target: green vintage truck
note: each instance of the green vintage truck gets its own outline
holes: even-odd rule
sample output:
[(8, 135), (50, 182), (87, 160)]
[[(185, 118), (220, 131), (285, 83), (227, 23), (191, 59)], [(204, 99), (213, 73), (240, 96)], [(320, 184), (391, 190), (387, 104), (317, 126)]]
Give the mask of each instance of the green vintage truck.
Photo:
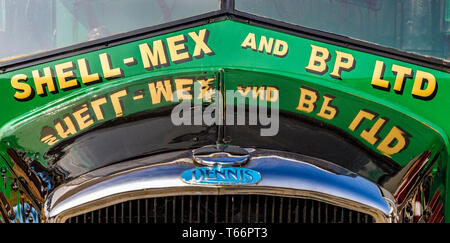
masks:
[(444, 0), (194, 0), (110, 0), (0, 0), (0, 171), (0, 222), (135, 223), (295, 223), (450, 222), (450, 143), (450, 0)]

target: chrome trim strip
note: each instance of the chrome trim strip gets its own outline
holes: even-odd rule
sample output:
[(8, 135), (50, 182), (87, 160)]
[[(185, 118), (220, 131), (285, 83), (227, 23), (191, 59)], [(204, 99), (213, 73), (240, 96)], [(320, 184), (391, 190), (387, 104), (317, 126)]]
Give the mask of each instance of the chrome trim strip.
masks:
[[(263, 179), (255, 185), (233, 186), (188, 185), (179, 178), (183, 171), (194, 168), (194, 161), (190, 158), (180, 158), (164, 163), (142, 166), (144, 159), (138, 161), (131, 161), (106, 167), (93, 172), (97, 175), (93, 177), (87, 174), (84, 178), (60, 187), (55, 190), (46, 201), (45, 214), (49, 222), (63, 222), (70, 217), (121, 202), (134, 199), (175, 195), (204, 194), (251, 194), (280, 195), (294, 197), (313, 199), (358, 211), (372, 215), (376, 222), (395, 222), (396, 206), (389, 203), (391, 195), (386, 196), (387, 190), (382, 190), (372, 182), (331, 163), (307, 157), (284, 153), (280, 155), (272, 151), (256, 150), (246, 167), (259, 172)], [(124, 163), (129, 165), (131, 169), (118, 171), (113, 167), (124, 167)], [(138, 168), (131, 168), (134, 164), (139, 164)]]

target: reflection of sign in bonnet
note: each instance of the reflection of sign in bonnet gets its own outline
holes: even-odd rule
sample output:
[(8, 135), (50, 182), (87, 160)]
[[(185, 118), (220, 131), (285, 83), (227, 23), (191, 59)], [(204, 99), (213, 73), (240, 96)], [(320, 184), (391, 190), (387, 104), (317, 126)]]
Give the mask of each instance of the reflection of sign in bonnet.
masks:
[(211, 146), (206, 146), (193, 151), (193, 155), (195, 162), (201, 165), (205, 165), (208, 167), (201, 167), (188, 170), (183, 172), (180, 178), (185, 182), (191, 184), (229, 185), (253, 184), (258, 183), (261, 179), (260, 173), (256, 171), (241, 167), (240, 166), (247, 162), (249, 155), (248, 151), (237, 146), (225, 145), (213, 145)]

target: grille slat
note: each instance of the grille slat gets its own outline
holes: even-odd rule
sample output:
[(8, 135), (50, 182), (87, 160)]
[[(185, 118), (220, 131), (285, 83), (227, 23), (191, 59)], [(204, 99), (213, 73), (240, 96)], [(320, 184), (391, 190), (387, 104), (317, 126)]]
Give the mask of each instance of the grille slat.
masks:
[(275, 202), (276, 198), (274, 197), (272, 197), (272, 204), (271, 219), (271, 223), (274, 223), (275, 221), (275, 207), (276, 203)]
[(264, 209), (264, 222), (267, 222), (267, 204), (268, 198), (269, 197), (265, 196)]
[(154, 223), (157, 223), (157, 214), (156, 216), (157, 210), (157, 198), (154, 198), (153, 203), (154, 208), (153, 213)]
[(252, 205), (251, 201), (252, 197), (251, 194), (248, 198), (248, 207), (247, 214), (248, 218), (247, 222), (251, 222), (252, 209), (251, 205), (252, 207)]
[(185, 222), (183, 221), (184, 217), (184, 201), (185, 197), (181, 197), (181, 223)]
[(235, 222), (250, 223), (348, 223), (356, 222), (361, 223), (373, 223), (373, 217), (367, 214), (343, 208), (330, 204), (308, 199), (261, 195), (189, 195), (187, 196), (173, 196), (131, 200), (92, 211), (70, 218), (65, 222), (72, 223), (176, 223), (206, 223), (210, 222), (223, 223)]
[(205, 211), (205, 223), (208, 223), (208, 219), (209, 203), (209, 196), (206, 196)]
[(132, 201), (129, 201), (128, 204), (128, 208), (129, 206), (128, 211), (129, 215), (128, 213), (128, 219), (129, 223), (132, 223), (132, 216), (133, 218), (132, 213), (132, 208), (133, 208), (131, 204), (132, 204)]
[(214, 212), (214, 222), (217, 223), (218, 221), (217, 215), (218, 203), (218, 197), (215, 197), (215, 201)]
[(200, 196), (197, 196), (197, 221), (194, 223), (199, 223), (201, 222), (201, 218), (200, 213), (201, 215), (200, 211), (200, 207), (201, 203)]
[(192, 215), (193, 213), (192, 210), (193, 212), (192, 207), (192, 202), (193, 204), (192, 200), (193, 202), (192, 196), (190, 196), (189, 205), (189, 221), (187, 222), (192, 223)]
[(260, 195), (256, 195), (255, 198), (256, 196), (255, 215), (255, 219), (254, 223), (257, 223), (262, 221), (261, 217), (262, 213), (262, 204), (261, 202), (262, 200)]
[(172, 223), (173, 223), (177, 222), (175, 221), (176, 219), (175, 220), (176, 216), (176, 204), (177, 206), (176, 201), (177, 203), (176, 197), (173, 197), (173, 201), (172, 216)]
[(231, 223), (234, 223), (234, 213), (235, 209), (234, 211), (235, 203), (234, 196), (231, 196)]

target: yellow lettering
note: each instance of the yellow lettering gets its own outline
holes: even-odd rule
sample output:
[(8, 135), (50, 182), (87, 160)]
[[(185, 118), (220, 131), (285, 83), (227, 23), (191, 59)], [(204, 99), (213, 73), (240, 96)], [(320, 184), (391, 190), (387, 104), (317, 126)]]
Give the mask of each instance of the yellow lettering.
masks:
[(269, 41), (266, 40), (268, 39), (264, 36), (262, 36), (259, 44), (258, 51), (262, 53), (262, 52), (266, 51), (265, 52), (270, 55), (272, 52), (274, 40), (273, 38), (269, 38)]
[(99, 80), (100, 82), (100, 77), (98, 73), (91, 73), (88, 61), (84, 58), (77, 60), (82, 83), (86, 84), (90, 84), (97, 83)]
[(209, 47), (206, 43), (208, 39), (209, 35), (209, 31), (205, 29), (201, 29), (203, 30), (200, 30), (198, 35), (194, 32), (192, 32), (188, 33), (190, 37), (194, 40), (195, 44), (193, 55), (196, 58), (202, 58), (205, 54), (210, 55), (214, 55), (214, 53)]
[(255, 51), (256, 51), (256, 43), (255, 34), (253, 33), (249, 33), (243, 42), (242, 41), (241, 47), (244, 49), (250, 48)]
[(345, 71), (349, 72), (354, 69), (356, 63), (353, 56), (350, 54), (338, 51), (336, 51), (336, 58), (333, 71), (329, 75), (333, 78), (341, 80), (341, 71)]
[(324, 101), (320, 110), (318, 114), (317, 112), (317, 116), (330, 120), (334, 118), (337, 114), (338, 112), (338, 108), (336, 107), (331, 106), (330, 104), (333, 100), (336, 97), (325, 95), (323, 96), (324, 100)]
[(249, 87), (245, 87), (245, 90), (242, 86), (238, 86), (237, 89), (240, 94), (245, 97), (246, 96), (247, 96), (251, 89), (250, 85)]
[(373, 113), (366, 110), (360, 110), (356, 117), (354, 119), (349, 126), (349, 128), (351, 131), (355, 131), (357, 129), (364, 119), (373, 120), (376, 116), (376, 114), (373, 114)]
[(46, 144), (50, 146), (54, 144), (59, 141), (56, 137), (52, 135), (48, 135), (48, 136), (41, 138), (41, 142)]
[(73, 71), (75, 68), (75, 64), (72, 62), (66, 62), (64, 63), (55, 65), (55, 69), (58, 80), (59, 86), (62, 90), (68, 90), (79, 87), (79, 82), (77, 81), (75, 73)]
[(275, 42), (273, 53), (274, 56), (280, 57), (284, 57), (288, 54), (288, 50), (289, 50), (287, 42), (286, 42), (282, 40), (278, 40), (278, 38)]
[(123, 73), (122, 69), (118, 68), (113, 68), (110, 55), (106, 53), (103, 53), (99, 55), (100, 60), (103, 73), (103, 77), (109, 80), (110, 80), (123, 77)]
[(57, 137), (56, 131), (54, 129), (47, 126), (41, 130), (41, 136), (40, 140), (41, 142), (46, 144), (50, 146), (54, 144), (59, 141)]
[(278, 100), (279, 96), (279, 90), (277, 88), (273, 87), (269, 87), (271, 86), (267, 87), (267, 101), (272, 102), (276, 102)]
[(410, 135), (405, 132), (395, 125), (388, 134), (380, 143), (377, 148), (380, 151), (385, 155), (390, 157), (392, 155), (401, 151), (407, 147), (409, 142), (409, 137)]
[(311, 45), (312, 49), (310, 58), (309, 63), (307, 67), (305, 67), (306, 71), (322, 75), (327, 72), (328, 68), (326, 62), (329, 61), (330, 57), (331, 57), (329, 53), (328, 49), (321, 47), (313, 45)]
[(315, 102), (317, 101), (318, 97), (317, 92), (313, 90), (308, 89), (310, 88), (301, 87), (300, 90), (300, 96), (299, 103), (296, 109), (300, 111), (302, 111), (306, 113), (311, 113), (315, 108)]
[[(29, 84), (25, 83), (26, 82), (28, 78), (26, 75), (22, 74), (15, 74), (11, 79), (11, 86), (15, 89), (17, 90), (14, 95), (15, 100), (24, 101), (33, 98), (34, 94), (34, 90), (32, 88)], [(21, 92), (16, 92), (18, 91), (23, 91)]]
[[(151, 96), (152, 102), (152, 104), (159, 104), (161, 101), (161, 94), (163, 95), (166, 101), (171, 101), (173, 100), (172, 93), (172, 88), (170, 80), (164, 80), (164, 85), (162, 81), (152, 82), (149, 83), (149, 88)], [(156, 87), (155, 85), (156, 82)]]
[(255, 99), (259, 98), (258, 97), (259, 95), (260, 100), (264, 100), (265, 87), (260, 87), (254, 86), (252, 92), (254, 100)]
[(384, 62), (380, 61), (377, 60), (375, 66), (373, 74), (371, 83), (373, 87), (378, 88), (380, 88), (384, 90), (389, 90), (390, 86), (390, 85), (389, 81), (383, 80), (385, 68), (385, 66)]
[(190, 54), (187, 52), (187, 48), (184, 43), (187, 41), (185, 36), (183, 35), (178, 35), (171, 37), (167, 38), (167, 42), (170, 55), (172, 62), (177, 64), (190, 60), (191, 58)]
[(82, 130), (88, 127), (94, 123), (94, 120), (91, 118), (87, 104), (83, 104), (77, 108), (75, 108), (73, 113), (72, 114), (76, 121), (80, 130)]
[(188, 100), (192, 99), (192, 95), (190, 93), (191, 87), (189, 86), (186, 87), (186, 85), (191, 85), (193, 84), (193, 80), (191, 79), (175, 79), (176, 89), (177, 94), (177, 98), (180, 99), (184, 100), (186, 99)]
[[(437, 85), (435, 77), (432, 74), (418, 70), (416, 74), (412, 91), (412, 95), (417, 98), (424, 99), (428, 100), (434, 97), (435, 94), (437, 89)], [(425, 89), (425, 83), (427, 84)]]
[(368, 130), (363, 130), (360, 136), (363, 138), (372, 145), (373, 145), (377, 142), (379, 138), (377, 136), (378, 133), (385, 123), (387, 119), (379, 118), (368, 132)]
[(37, 94), (41, 96), (45, 96), (47, 95), (45, 89), (44, 91), (44, 86), (48, 87), (48, 91), (52, 93), (56, 93), (57, 91), (55, 86), (55, 82), (53, 73), (50, 67), (46, 67), (42, 70), (44, 70), (44, 75), (38, 70), (33, 70), (32, 73), (34, 81), (36, 92)]
[(409, 68), (393, 64), (391, 69), (392, 71), (396, 76), (395, 82), (393, 88), (395, 92), (400, 93), (402, 92), (406, 78), (411, 78), (413, 73), (411, 68)]
[(201, 91), (197, 99), (205, 99), (206, 101), (210, 101), (211, 97), (215, 92), (215, 91), (211, 86), (211, 85), (215, 79), (216, 78), (211, 78), (207, 79), (198, 79), (197, 82), (199, 82)]
[(116, 117), (120, 117), (123, 116), (123, 105), (121, 99), (123, 97), (127, 95), (127, 91), (126, 89), (122, 89), (111, 94), (110, 96), (116, 116)]
[(64, 125), (60, 119), (55, 120), (55, 128), (59, 136), (64, 139), (70, 135), (73, 135), (77, 133), (77, 131), (72, 119), (69, 115), (65, 115), (63, 119), (64, 123)]
[(106, 97), (102, 97), (91, 101), (91, 107), (92, 107), (97, 120), (97, 121), (105, 119), (104, 118), (104, 113), (102, 108), (100, 107), (104, 104), (108, 102), (107, 101)]
[(153, 51), (151, 48), (147, 43), (141, 44), (139, 46), (141, 56), (143, 65), (144, 68), (148, 70), (153, 70), (153, 67), (160, 68), (164, 65), (164, 66), (168, 66), (166, 50), (164, 44), (161, 40), (155, 40), (157, 41), (153, 41)]

